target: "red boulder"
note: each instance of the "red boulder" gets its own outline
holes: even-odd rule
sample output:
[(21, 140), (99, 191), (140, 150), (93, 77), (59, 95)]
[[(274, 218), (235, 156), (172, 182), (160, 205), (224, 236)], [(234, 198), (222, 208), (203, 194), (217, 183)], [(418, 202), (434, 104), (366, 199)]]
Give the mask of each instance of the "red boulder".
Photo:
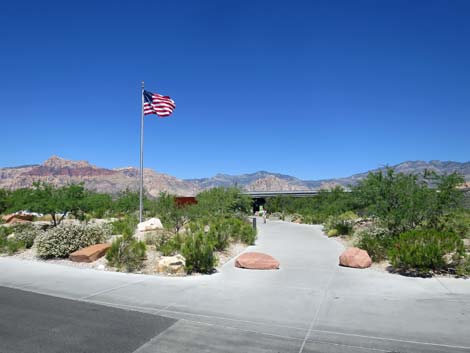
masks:
[(356, 268), (366, 268), (371, 267), (372, 261), (367, 251), (354, 247), (353, 248), (349, 248), (342, 253), (339, 258), (339, 262), (341, 266)]
[(248, 252), (241, 255), (237, 258), (235, 262), (235, 266), (239, 268), (252, 269), (264, 270), (273, 269), (279, 269), (280, 263), (276, 259), (269, 255), (263, 253), (255, 252)]
[(69, 255), (70, 260), (76, 262), (91, 262), (95, 261), (105, 255), (111, 246), (111, 244), (106, 243), (102, 244), (98, 244), (86, 247), (74, 252)]

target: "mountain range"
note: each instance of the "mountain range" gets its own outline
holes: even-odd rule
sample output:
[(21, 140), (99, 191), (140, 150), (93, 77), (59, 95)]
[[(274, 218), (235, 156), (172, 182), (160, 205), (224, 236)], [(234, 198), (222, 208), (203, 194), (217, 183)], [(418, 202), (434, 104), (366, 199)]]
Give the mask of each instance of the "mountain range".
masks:
[[(59, 186), (74, 182), (83, 182), (88, 189), (109, 193), (117, 193), (126, 189), (137, 190), (139, 183), (139, 169), (132, 167), (109, 169), (96, 166), (86, 161), (74, 161), (52, 156), (41, 164), (0, 168), (0, 188), (14, 189), (31, 186), (34, 181), (41, 181), (55, 184)], [(237, 186), (248, 191), (279, 191), (312, 190), (332, 187), (338, 185), (344, 186), (353, 185), (366, 176), (370, 171), (353, 175), (348, 177), (317, 180), (302, 180), (289, 175), (260, 171), (248, 174), (236, 175), (218, 174), (210, 178), (188, 179), (182, 179), (150, 169), (144, 169), (144, 184), (147, 193), (152, 196), (156, 196), (163, 191), (182, 196), (192, 196), (203, 190), (220, 186)], [(466, 181), (470, 184), (470, 161), (466, 162), (440, 161), (434, 160), (429, 162), (421, 161), (408, 161), (392, 166), (397, 172), (408, 173), (420, 173), (427, 169), (442, 174), (457, 172), (463, 175)], [(386, 167), (373, 170), (377, 171)]]

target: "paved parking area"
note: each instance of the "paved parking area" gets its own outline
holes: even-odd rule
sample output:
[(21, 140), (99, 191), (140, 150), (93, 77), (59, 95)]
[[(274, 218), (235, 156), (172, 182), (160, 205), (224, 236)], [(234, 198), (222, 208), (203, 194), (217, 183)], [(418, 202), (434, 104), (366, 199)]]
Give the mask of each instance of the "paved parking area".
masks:
[[(470, 352), (470, 281), (450, 278), (410, 278), (380, 272), (372, 269), (360, 270), (338, 267), (338, 256), (344, 248), (336, 241), (323, 236), (319, 227), (274, 221), (261, 225), (257, 245), (249, 249), (268, 253), (280, 260), (281, 268), (276, 271), (252, 271), (235, 268), (232, 260), (225, 265), (219, 274), (178, 278), (126, 274), (80, 269), (49, 264), (0, 258), (0, 285), (70, 299), (154, 315), (156, 320), (167, 318), (176, 320), (171, 326), (153, 336), (137, 348), (136, 352), (332, 352)], [(114, 327), (111, 319), (107, 329), (113, 331)]]
[(0, 351), (15, 353), (58, 353), (105, 352), (123, 353), (132, 352), (175, 323), (173, 319), (105, 306), (58, 298), (4, 287), (0, 287)]

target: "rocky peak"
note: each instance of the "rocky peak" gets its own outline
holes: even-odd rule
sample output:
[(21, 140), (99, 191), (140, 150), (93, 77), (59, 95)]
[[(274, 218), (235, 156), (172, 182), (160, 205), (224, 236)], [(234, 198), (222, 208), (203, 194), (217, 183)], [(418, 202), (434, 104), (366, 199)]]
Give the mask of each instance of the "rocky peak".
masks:
[(303, 186), (291, 183), (285, 180), (280, 178), (273, 175), (269, 175), (263, 178), (260, 178), (249, 184), (246, 188), (249, 191), (285, 191), (304, 190), (307, 188)]
[(113, 170), (129, 177), (135, 177), (139, 176), (139, 169), (134, 167), (123, 167), (121, 168), (117, 168), (113, 169)]
[(44, 167), (53, 168), (55, 169), (71, 167), (74, 168), (86, 168), (93, 167), (89, 162), (85, 161), (73, 161), (64, 159), (54, 155), (45, 161), (43, 164)]

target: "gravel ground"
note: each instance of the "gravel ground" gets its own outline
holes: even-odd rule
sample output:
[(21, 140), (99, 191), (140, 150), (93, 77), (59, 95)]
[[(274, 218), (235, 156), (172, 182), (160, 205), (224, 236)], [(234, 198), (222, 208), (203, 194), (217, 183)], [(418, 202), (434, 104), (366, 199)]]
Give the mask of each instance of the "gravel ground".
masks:
[(247, 247), (247, 245), (239, 242), (235, 243), (232, 243), (225, 251), (221, 252), (217, 252), (218, 261), (218, 265), (216, 269), (219, 271), (225, 263), (226, 263), (236, 256), (244, 251)]
[(91, 269), (102, 270), (113, 271), (113, 269), (107, 267), (107, 260), (103, 257), (95, 261), (90, 263), (82, 262), (74, 262), (67, 259), (47, 259), (49, 260), (42, 259), (36, 256), (36, 252), (33, 246), (33, 248), (25, 250), (10, 256), (17, 259), (35, 261), (63, 265), (79, 268), (86, 268)]
[[(81, 262), (74, 262), (68, 259), (47, 259), (49, 260), (42, 259), (36, 256), (36, 252), (34, 248), (24, 250), (10, 256), (13, 258), (17, 259), (42, 262), (68, 266), (78, 268), (91, 269), (116, 272), (116, 269), (112, 267), (108, 267), (108, 262), (105, 257), (103, 257), (91, 263)], [(155, 271), (156, 265), (161, 255), (161, 253), (155, 250), (154, 246), (148, 246), (147, 257), (142, 270), (135, 272), (149, 275), (170, 276), (176, 276), (162, 273), (158, 273)], [(244, 251), (247, 246), (242, 243), (232, 243), (224, 252), (215, 252), (218, 259), (218, 264), (215, 270), (220, 271), (223, 265), (239, 254)], [(198, 276), (198, 273), (194, 273), (190, 276)]]
[[(397, 272), (394, 272), (392, 267), (389, 261), (385, 260), (380, 262), (372, 262), (370, 269), (378, 272), (387, 273), (393, 275), (402, 276), (404, 275)], [(335, 237), (331, 237), (340, 243), (346, 248), (353, 247), (355, 246), (356, 238), (353, 236), (339, 236)], [(455, 275), (451, 274), (443, 273), (429, 273), (430, 276), (440, 278), (455, 278)]]

